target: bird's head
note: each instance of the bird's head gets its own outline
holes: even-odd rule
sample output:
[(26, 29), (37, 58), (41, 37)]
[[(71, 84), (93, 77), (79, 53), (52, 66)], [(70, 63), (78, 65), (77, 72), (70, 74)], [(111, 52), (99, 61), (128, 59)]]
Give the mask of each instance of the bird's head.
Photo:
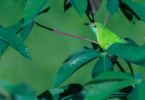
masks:
[(99, 33), (104, 29), (104, 25), (100, 23), (94, 22), (96, 23), (89, 23), (91, 24), (85, 23), (84, 25), (90, 26), (90, 27), (93, 31), (95, 34)]

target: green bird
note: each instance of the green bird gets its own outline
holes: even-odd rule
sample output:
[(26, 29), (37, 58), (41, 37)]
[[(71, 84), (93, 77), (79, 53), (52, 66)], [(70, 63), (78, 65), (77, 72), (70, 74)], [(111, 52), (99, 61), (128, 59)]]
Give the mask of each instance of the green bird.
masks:
[(103, 50), (107, 50), (113, 43), (123, 43), (122, 39), (120, 38), (112, 32), (105, 27), (105, 26), (100, 23), (94, 22), (96, 23), (86, 24), (84, 24), (90, 26), (90, 27), (93, 31), (97, 37), (97, 39), (98, 43)]

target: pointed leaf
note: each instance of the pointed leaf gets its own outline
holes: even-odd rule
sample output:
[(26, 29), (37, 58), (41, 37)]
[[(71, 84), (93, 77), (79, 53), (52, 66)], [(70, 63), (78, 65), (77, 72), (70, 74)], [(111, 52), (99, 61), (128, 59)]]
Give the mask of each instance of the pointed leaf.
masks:
[(142, 83), (136, 85), (131, 94), (129, 97), (129, 100), (144, 100), (144, 96), (145, 88), (145, 81), (140, 82)]
[(70, 2), (80, 16), (81, 18), (82, 16), (85, 12), (87, 7), (87, 0), (70, 0)]
[(73, 98), (77, 96), (80, 97), (82, 97), (81, 91), (82, 92), (86, 91), (85, 90), (83, 86), (79, 84), (69, 84), (71, 85), (67, 85), (61, 88), (57, 89), (50, 89), (44, 92), (37, 97), (39, 100), (45, 99), (48, 100), (68, 100), (69, 98)]
[(98, 83), (102, 81), (110, 81), (117, 80), (115, 81), (120, 80), (118, 81), (122, 80), (126, 80), (131, 81), (136, 84), (136, 79), (135, 79), (131, 76), (127, 74), (120, 72), (111, 71), (108, 71), (104, 72), (98, 75), (85, 85), (91, 84), (95, 84)]
[[(19, 32), (23, 27), (23, 25), (19, 22), (23, 21), (21, 20), (15, 25), (13, 25), (4, 29), (11, 31), (11, 33), (13, 33), (18, 34)], [(1, 51), (2, 53), (3, 54), (6, 49), (7, 48), (9, 44), (2, 40), (0, 40)], [(1, 28), (3, 28), (2, 26)]]
[(32, 19), (29, 23), (30, 24), (25, 25), (25, 26), (22, 30), (20, 34), (21, 39), (22, 39), (24, 42), (30, 33), (32, 29), (34, 22)]
[(121, 0), (126, 4), (137, 14), (140, 19), (143, 19), (141, 20), (145, 22), (145, 6), (142, 4), (137, 3), (133, 1), (127, 0)]
[(90, 89), (86, 95), (86, 99), (89, 100), (101, 100), (105, 98), (111, 94), (112, 93), (116, 91), (126, 87), (132, 85), (132, 83), (128, 81), (107, 81), (109, 82), (105, 82), (97, 84), (97, 85)]
[[(0, 39), (5, 42), (6, 42), (16, 49), (16, 50), (20, 53), (25, 57), (31, 59), (30, 53), (29, 52), (27, 48), (23, 42), (16, 34), (17, 33), (12, 33), (16, 31), (12, 31), (2, 28), (0, 28)], [(4, 44), (5, 43), (1, 42), (2, 43)], [(17, 31), (19, 31), (18, 29)], [(7, 45), (3, 45), (5, 46)]]
[(102, 55), (102, 57), (98, 60), (93, 69), (92, 75), (92, 79), (93, 78), (99, 74), (103, 72), (107, 71), (111, 70), (109, 71), (113, 70), (113, 66), (112, 63), (107, 55)]
[(110, 14), (112, 15), (118, 10), (119, 6), (119, 1), (117, 0), (108, 0), (106, 6), (107, 9)]
[(24, 24), (26, 25), (29, 21), (33, 20), (44, 6), (47, 2), (49, 0), (28, 0), (26, 3), (26, 4), (24, 12)]
[(136, 20), (134, 19), (141, 20), (137, 14), (129, 7), (130, 6), (126, 4), (121, 0), (119, 0), (120, 4), (120, 8), (123, 13), (128, 20), (134, 23), (135, 23)]
[(144, 45), (140, 47), (136, 47), (120, 43), (115, 43), (111, 46), (110, 46), (106, 52), (108, 54), (115, 55), (120, 57), (126, 60), (127, 61), (131, 62), (132, 63), (140, 65), (144, 67), (145, 67), (145, 49), (142, 49), (145, 45)]
[(56, 78), (55, 76), (54, 88), (58, 86), (63, 82), (69, 78), (75, 71), (87, 63), (98, 57), (102, 55), (102, 53), (94, 50), (92, 49), (87, 49), (89, 50), (85, 50), (75, 56), (67, 62), (62, 65), (58, 72)]
[(139, 47), (139, 46), (136, 42), (129, 38), (123, 38), (122, 41), (126, 44), (134, 46)]
[(73, 57), (83, 51), (88, 49), (92, 49), (97, 50), (95, 49), (100, 49), (99, 45), (98, 45), (94, 43), (90, 43), (89, 45), (85, 46), (84, 47), (79, 49), (74, 52), (69, 56), (68, 56), (64, 62), (64, 63), (68, 61)]

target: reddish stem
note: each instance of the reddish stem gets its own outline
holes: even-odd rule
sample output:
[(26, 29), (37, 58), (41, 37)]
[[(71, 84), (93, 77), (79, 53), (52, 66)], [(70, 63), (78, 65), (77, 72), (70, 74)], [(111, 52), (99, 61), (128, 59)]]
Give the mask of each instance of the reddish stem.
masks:
[(62, 34), (73, 37), (77, 38), (88, 41), (93, 43), (98, 44), (97, 42), (92, 40), (81, 37), (73, 35), (66, 33), (62, 32), (49, 28), (42, 25), (41, 25), (35, 21), (33, 22), (35, 23), (41, 27), (42, 27), (49, 30)]
[(109, 12), (108, 12), (105, 20), (104, 25), (105, 26), (107, 19), (109, 15)]

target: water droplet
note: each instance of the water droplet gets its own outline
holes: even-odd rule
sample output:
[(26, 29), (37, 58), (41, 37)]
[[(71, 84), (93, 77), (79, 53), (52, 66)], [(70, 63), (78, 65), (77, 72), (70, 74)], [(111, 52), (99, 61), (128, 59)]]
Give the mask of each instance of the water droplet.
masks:
[(17, 43), (18, 45), (18, 42)]
[(28, 55), (30, 55), (29, 53)]
[(26, 49), (27, 49), (27, 48), (26, 47)]

